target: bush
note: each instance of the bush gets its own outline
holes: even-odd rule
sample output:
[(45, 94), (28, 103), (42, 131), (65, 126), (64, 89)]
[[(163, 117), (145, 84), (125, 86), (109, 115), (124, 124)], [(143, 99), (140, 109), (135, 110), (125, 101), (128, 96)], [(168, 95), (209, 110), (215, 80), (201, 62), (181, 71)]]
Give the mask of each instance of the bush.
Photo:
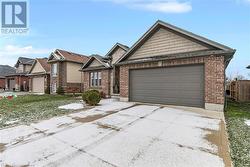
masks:
[(99, 92), (100, 91), (94, 90), (87, 90), (89, 91), (85, 91), (82, 95), (82, 99), (88, 104), (92, 106), (93, 106), (97, 105), (100, 101), (101, 100), (101, 96)]
[(50, 87), (48, 86), (45, 91), (45, 94), (50, 94)]
[(65, 93), (63, 88), (62, 88), (60, 85), (57, 89), (56, 93), (60, 95), (63, 95)]

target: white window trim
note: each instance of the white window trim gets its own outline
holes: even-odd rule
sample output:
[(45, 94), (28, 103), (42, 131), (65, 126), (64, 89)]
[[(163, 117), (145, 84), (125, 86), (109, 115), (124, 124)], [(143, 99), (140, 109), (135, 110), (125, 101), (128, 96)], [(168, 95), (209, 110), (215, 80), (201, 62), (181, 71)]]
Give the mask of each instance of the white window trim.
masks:
[(94, 72), (90, 72), (90, 87), (101, 87), (102, 83), (101, 79), (102, 79), (101, 75), (102, 75), (100, 71), (96, 71)]

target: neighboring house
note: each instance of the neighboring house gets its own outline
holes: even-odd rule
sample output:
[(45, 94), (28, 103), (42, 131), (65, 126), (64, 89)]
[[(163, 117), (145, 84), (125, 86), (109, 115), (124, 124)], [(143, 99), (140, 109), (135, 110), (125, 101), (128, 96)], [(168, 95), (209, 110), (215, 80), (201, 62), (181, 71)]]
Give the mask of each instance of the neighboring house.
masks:
[(31, 92), (40, 93), (45, 93), (46, 89), (49, 93), (50, 91), (50, 64), (47, 63), (48, 59), (46, 58), (36, 58), (29, 73), (29, 84), (30, 90)]
[(0, 90), (3, 89), (5, 89), (5, 79), (6, 77), (4, 76), (15, 73), (15, 68), (12, 67), (8, 65), (0, 65)]
[(28, 74), (31, 68), (34, 61), (34, 59), (27, 58), (23, 57), (19, 57), (16, 64), (15, 63), (16, 71), (14, 74), (10, 74), (6, 75), (6, 89), (9, 90), (14, 91), (12, 90), (19, 91), (28, 91), (29, 89), (29, 85)]
[(117, 65), (120, 66), (120, 92), (121, 100), (125, 100), (150, 103), (177, 105), (199, 107), (211, 110), (224, 111), (225, 91), (225, 70), (235, 52), (235, 50), (223, 45), (179, 28), (161, 21), (157, 21), (119, 60)]
[(62, 87), (66, 93), (73, 93), (82, 92), (83, 90), (83, 85), (81, 80), (82, 78), (80, 70), (83, 64), (88, 60), (88, 56), (82, 55), (64, 50), (56, 49), (49, 57), (48, 62), (51, 66), (50, 79), (50, 89), (51, 93), (56, 93), (58, 87)]
[(83, 76), (84, 90), (92, 89), (96, 89), (104, 93), (108, 97), (119, 93), (119, 81), (120, 77), (119, 72), (119, 67), (114, 67), (117, 62), (119, 58), (125, 54), (128, 49), (128, 47), (119, 43), (116, 43), (112, 48), (106, 55), (105, 57), (102, 57), (98, 55), (92, 55), (86, 63), (82, 66)]

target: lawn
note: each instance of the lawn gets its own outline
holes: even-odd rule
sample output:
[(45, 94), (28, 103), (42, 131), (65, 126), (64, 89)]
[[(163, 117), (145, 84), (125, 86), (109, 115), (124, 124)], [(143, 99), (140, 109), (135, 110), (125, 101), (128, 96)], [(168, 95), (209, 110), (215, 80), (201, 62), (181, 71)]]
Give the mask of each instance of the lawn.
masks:
[(229, 137), (231, 153), (231, 156), (235, 167), (241, 167), (250, 166), (250, 127), (245, 124), (245, 120), (250, 119), (250, 103), (241, 103), (235, 102), (231, 100), (228, 100), (225, 115), (226, 120), (227, 124), (227, 128)]
[(75, 96), (69, 95), (26, 95), (24, 96), (19, 96), (11, 100), (7, 100), (7, 99), (0, 100), (0, 128), (11, 126), (19, 124), (28, 124), (32, 122), (44, 119), (50, 118), (55, 116), (62, 115), (67, 113), (72, 112), (72, 110), (68, 110), (58, 109), (58, 105), (59, 106), (67, 104), (74, 102), (79, 102), (79, 98), (78, 101)]

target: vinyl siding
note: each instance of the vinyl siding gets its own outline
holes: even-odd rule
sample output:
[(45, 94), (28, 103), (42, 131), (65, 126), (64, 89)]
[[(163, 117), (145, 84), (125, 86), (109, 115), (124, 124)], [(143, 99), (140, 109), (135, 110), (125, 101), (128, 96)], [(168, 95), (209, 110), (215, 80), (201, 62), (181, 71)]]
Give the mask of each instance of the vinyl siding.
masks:
[(67, 66), (66, 64), (67, 70), (66, 69), (67, 73), (67, 83), (81, 83), (81, 72), (79, 71), (82, 65), (80, 64), (75, 63), (67, 62)]
[(111, 56), (112, 58), (112, 62), (110, 63), (115, 64), (117, 61), (126, 51), (122, 50), (124, 49), (119, 48), (115, 50)]
[(31, 73), (35, 73), (44, 72), (44, 70), (40, 63), (38, 61), (33, 68), (31, 72)]
[(98, 67), (103, 66), (98, 60), (94, 59), (88, 67)]
[(194, 51), (206, 50), (209, 49), (209, 48), (181, 36), (162, 28), (161, 28), (153, 34), (146, 42), (131, 55), (128, 59), (135, 59), (149, 57), (156, 56), (160, 56), (169, 54), (182, 53)]

